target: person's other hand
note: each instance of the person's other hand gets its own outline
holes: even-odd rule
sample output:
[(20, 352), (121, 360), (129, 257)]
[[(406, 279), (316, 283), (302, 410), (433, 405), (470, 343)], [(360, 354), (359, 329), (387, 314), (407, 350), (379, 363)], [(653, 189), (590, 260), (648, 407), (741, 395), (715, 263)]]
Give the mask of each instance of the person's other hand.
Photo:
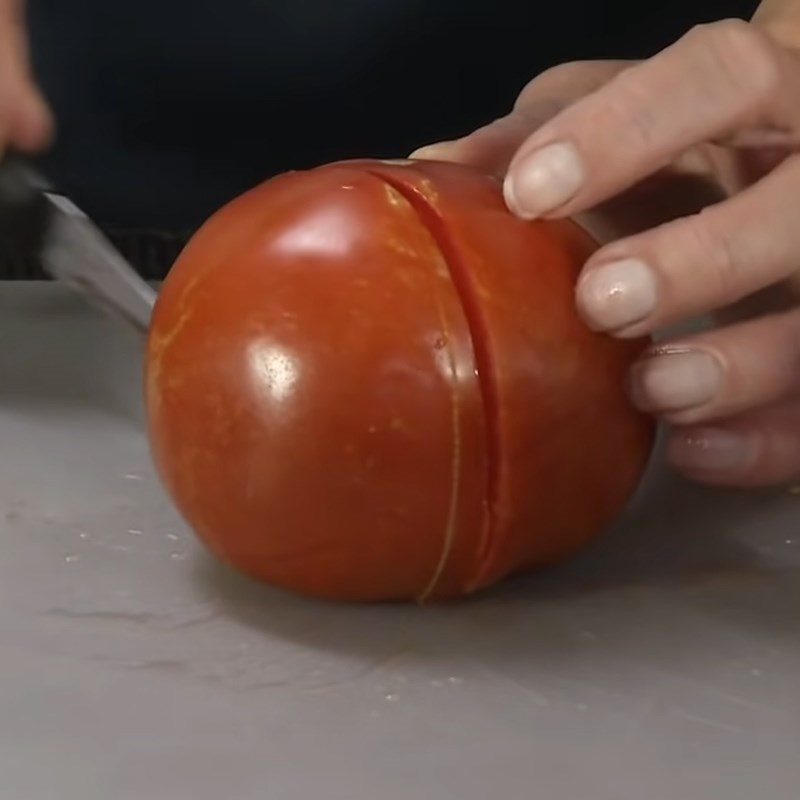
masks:
[(9, 145), (24, 151), (36, 151), (46, 146), (52, 136), (53, 124), (50, 112), (31, 76), (29, 67), (27, 37), (24, 21), (24, 9), (22, 0), (0, 0), (0, 154)]
[[(730, 20), (696, 28), (663, 52), (644, 62), (585, 63), (560, 66), (528, 84), (511, 114), (458, 141), (422, 148), (414, 157), (462, 161), (505, 176), (505, 195), (510, 209), (526, 219), (577, 216), (606, 244), (588, 261), (576, 287), (577, 307), (590, 328), (623, 338), (649, 334), (698, 315), (736, 307), (740, 314), (719, 317), (725, 325), (654, 346), (631, 372), (631, 397), (640, 408), (660, 416), (673, 426), (667, 452), (672, 463), (691, 478), (710, 483), (749, 486), (779, 483), (800, 479), (800, 314), (797, 272), (800, 267), (800, 53), (747, 22)], [(770, 304), (750, 302), (769, 297)]]

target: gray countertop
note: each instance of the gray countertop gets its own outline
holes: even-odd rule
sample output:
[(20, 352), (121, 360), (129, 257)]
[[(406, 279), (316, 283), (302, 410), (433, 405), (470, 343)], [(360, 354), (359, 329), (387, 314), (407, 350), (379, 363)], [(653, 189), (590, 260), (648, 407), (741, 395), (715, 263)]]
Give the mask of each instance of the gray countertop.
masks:
[(294, 598), (239, 578), (207, 558), (170, 506), (150, 465), (139, 400), (140, 344), (130, 332), (85, 308), (81, 300), (52, 285), (0, 284), (0, 796), (5, 800), (483, 800), (498, 797), (550, 800), (795, 800), (800, 794), (800, 496), (785, 492), (737, 493), (696, 489), (654, 468), (627, 516), (577, 561), (545, 575), (517, 580), (467, 603), (440, 608), (335, 606)]

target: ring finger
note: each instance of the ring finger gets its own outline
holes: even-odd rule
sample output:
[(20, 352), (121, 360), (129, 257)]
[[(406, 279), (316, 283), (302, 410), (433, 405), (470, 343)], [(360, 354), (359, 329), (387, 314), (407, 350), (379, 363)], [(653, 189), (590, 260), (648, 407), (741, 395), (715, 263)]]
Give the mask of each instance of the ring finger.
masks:
[(797, 395), (800, 390), (800, 311), (768, 316), (727, 328), (712, 331), (655, 348), (632, 369), (630, 390), (633, 401), (642, 410), (660, 415), (673, 424), (686, 425), (723, 419), (763, 406), (774, 404)]

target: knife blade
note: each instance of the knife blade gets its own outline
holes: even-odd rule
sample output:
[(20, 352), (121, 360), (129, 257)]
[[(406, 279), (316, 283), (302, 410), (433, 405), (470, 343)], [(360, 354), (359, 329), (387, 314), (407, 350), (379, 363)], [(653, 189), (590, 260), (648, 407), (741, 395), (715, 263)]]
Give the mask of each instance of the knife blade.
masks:
[(157, 295), (81, 209), (65, 195), (53, 189), (48, 181), (18, 155), (8, 155), (0, 165), (0, 254), (8, 258), (38, 257), (45, 271), (55, 279), (81, 292), (95, 305), (124, 320), (140, 332), (147, 332)]

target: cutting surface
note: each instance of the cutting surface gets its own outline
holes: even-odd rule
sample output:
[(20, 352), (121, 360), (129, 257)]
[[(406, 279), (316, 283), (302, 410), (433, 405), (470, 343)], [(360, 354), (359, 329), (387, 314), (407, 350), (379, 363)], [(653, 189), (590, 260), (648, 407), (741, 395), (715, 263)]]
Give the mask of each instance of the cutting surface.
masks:
[(624, 519), (576, 562), (547, 574), (516, 580), (464, 604), (435, 608), (338, 606), (297, 599), (247, 581), (216, 565), (195, 542), (165, 498), (149, 461), (140, 400), (141, 347), (134, 336), (55, 285), (0, 284), (0, 796), (15, 800), (385, 800), (480, 800), (500, 796), (560, 800), (754, 800), (795, 800), (800, 792), (800, 495), (779, 491), (742, 494), (694, 488), (654, 468)]

